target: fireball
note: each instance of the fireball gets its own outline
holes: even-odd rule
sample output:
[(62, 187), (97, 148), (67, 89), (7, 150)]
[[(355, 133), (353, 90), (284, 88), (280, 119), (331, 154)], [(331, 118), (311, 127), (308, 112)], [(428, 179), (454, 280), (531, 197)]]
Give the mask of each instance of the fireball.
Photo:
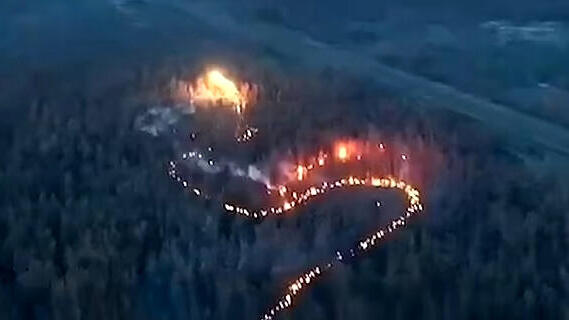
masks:
[(200, 104), (218, 104), (231, 106), (235, 109), (237, 113), (241, 113), (255, 96), (255, 87), (245, 83), (236, 84), (236, 82), (227, 77), (220, 69), (211, 69), (206, 74), (199, 77), (194, 84), (189, 86), (190, 101)]

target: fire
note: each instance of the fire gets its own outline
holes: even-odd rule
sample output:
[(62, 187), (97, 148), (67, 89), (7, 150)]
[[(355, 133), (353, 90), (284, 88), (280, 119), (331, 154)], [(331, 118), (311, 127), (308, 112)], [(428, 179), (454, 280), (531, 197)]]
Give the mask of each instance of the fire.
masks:
[(361, 154), (364, 148), (364, 146), (360, 142), (353, 140), (345, 140), (343, 141), (339, 141), (335, 143), (334, 149), (334, 153), (336, 158), (341, 161), (346, 161), (351, 159), (354, 155), (358, 154), (361, 160)]
[(297, 177), (298, 181), (302, 181), (306, 171), (305, 167), (301, 165), (298, 165), (297, 168)]
[(190, 99), (194, 102), (203, 103), (219, 103), (225, 105), (230, 105), (235, 108), (237, 113), (241, 113), (254, 97), (255, 95), (255, 88), (247, 83), (242, 83), (238, 85), (233, 81), (224, 75), (222, 71), (218, 69), (212, 69), (204, 75), (199, 77), (194, 84), (189, 86)]
[(346, 146), (345, 145), (341, 145), (338, 147), (337, 154), (338, 159), (343, 160), (341, 161), (347, 160), (349, 155), (348, 154), (348, 150)]
[[(260, 320), (274, 320), (280, 312), (291, 307), (301, 293), (306, 290), (324, 274), (331, 270), (348, 256), (356, 257), (361, 255), (382, 243), (389, 235), (405, 227), (412, 218), (424, 211), (419, 190), (414, 186), (398, 176), (386, 175), (369, 170), (358, 173), (336, 175), (323, 178), (316, 170), (323, 170), (329, 166), (333, 168), (336, 162), (341, 162), (343, 167), (348, 167), (353, 162), (359, 166), (366, 165), (369, 159), (373, 159), (373, 153), (369, 153), (368, 145), (354, 140), (344, 140), (334, 144), (333, 153), (329, 154), (321, 151), (316, 155), (304, 158), (300, 164), (289, 167), (291, 175), (286, 175), (290, 181), (269, 188), (277, 190), (280, 197), (275, 201), (261, 208), (248, 208), (236, 203), (222, 202), (223, 207), (227, 213), (244, 217), (256, 219), (263, 219), (268, 216), (277, 216), (290, 213), (316, 199), (335, 190), (346, 190), (358, 188), (393, 189), (399, 190), (406, 196), (406, 209), (387, 224), (379, 227), (371, 233), (360, 238), (356, 245), (348, 250), (339, 250), (324, 263), (312, 267), (296, 278), (289, 284), (273, 306), (261, 316)], [(169, 175), (175, 180), (186, 188), (193, 188), (190, 183), (178, 174), (175, 162), (171, 161)], [(199, 197), (206, 197), (205, 191), (194, 188), (192, 191)], [(401, 154), (395, 158), (404, 161), (414, 159), (406, 154)], [(197, 155), (193, 153), (181, 156), (185, 160)], [(375, 207), (383, 207), (380, 201), (375, 201)], [(383, 151), (387, 148), (382, 144), (378, 144), (379, 149)], [(313, 178), (315, 174), (319, 177), (318, 182)], [(303, 183), (294, 183), (293, 180), (303, 181)], [(197, 153), (198, 158), (202, 157), (202, 153)], [(267, 194), (272, 192), (267, 188)], [(372, 149), (376, 150), (374, 144)]]
[(279, 193), (283, 198), (287, 192), (287, 188), (284, 186), (279, 186)]
[(371, 181), (372, 186), (377, 187), (381, 186), (381, 179), (379, 178), (372, 178)]

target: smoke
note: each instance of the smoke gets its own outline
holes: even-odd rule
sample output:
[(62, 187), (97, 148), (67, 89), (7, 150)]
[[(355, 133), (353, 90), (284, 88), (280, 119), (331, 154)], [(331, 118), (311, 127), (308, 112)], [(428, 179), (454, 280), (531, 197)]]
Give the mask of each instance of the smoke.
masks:
[(256, 164), (251, 164), (243, 165), (231, 160), (220, 160), (206, 159), (203, 153), (198, 151), (192, 151), (194, 152), (183, 153), (182, 158), (189, 161), (194, 164), (194, 166), (204, 173), (209, 174), (218, 174), (226, 170), (231, 176), (236, 177), (248, 178), (253, 181), (261, 183), (270, 188), (272, 188), (271, 180), (268, 173)]
[(135, 129), (145, 132), (153, 136), (157, 136), (172, 129), (176, 123), (180, 120), (180, 114), (172, 108), (166, 107), (158, 106), (148, 110), (144, 113), (140, 115), (136, 118), (134, 123)]
[(262, 183), (269, 188), (272, 186), (271, 181), (267, 173), (263, 172), (263, 170), (253, 164), (249, 164), (246, 169), (240, 166), (236, 162), (229, 161), (228, 164), (229, 171), (232, 176), (241, 177), (245, 177), (256, 182)]
[(254, 165), (249, 165), (248, 168), (248, 177), (253, 180), (256, 181), (264, 183), (267, 187), (270, 187), (271, 185), (269, 177)]

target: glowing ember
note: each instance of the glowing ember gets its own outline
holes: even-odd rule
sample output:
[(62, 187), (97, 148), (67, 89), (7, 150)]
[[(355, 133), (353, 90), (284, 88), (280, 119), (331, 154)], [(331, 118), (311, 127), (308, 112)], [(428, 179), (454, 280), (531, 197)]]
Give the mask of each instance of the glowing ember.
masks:
[(342, 145), (338, 147), (337, 155), (338, 159), (343, 160), (341, 161), (347, 160), (348, 156), (348, 151), (346, 146)]
[(306, 171), (305, 167), (301, 165), (298, 165), (297, 168), (297, 177), (298, 181), (302, 181), (305, 173)]

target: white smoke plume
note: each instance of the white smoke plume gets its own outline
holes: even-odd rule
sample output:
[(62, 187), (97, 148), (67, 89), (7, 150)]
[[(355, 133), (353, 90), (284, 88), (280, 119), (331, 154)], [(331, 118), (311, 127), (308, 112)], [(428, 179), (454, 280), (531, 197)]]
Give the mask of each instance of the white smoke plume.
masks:
[(262, 183), (269, 188), (272, 188), (271, 180), (266, 172), (254, 164), (249, 164), (245, 166), (239, 164), (233, 161), (219, 160), (206, 159), (203, 153), (194, 150), (193, 152), (183, 153), (182, 158), (190, 161), (194, 163), (195, 167), (199, 168), (202, 172), (209, 174), (216, 174), (221, 172), (226, 169), (230, 174), (231, 176), (238, 177), (244, 177), (257, 182)]

